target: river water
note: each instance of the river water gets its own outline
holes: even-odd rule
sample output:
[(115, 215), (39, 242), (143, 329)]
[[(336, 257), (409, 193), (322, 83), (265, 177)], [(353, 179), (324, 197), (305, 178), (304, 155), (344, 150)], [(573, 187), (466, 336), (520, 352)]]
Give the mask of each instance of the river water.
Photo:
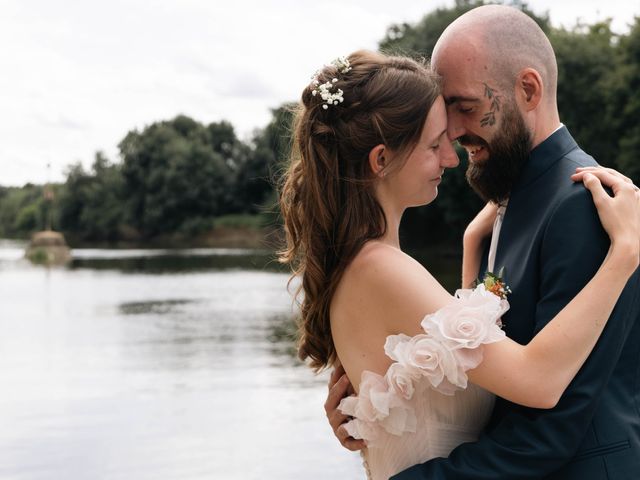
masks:
[(277, 269), (268, 252), (217, 249), (175, 250), (74, 250), (72, 265), (56, 268), (35, 267), (22, 259), (24, 244), (0, 240), (0, 480), (172, 479), (187, 480), (214, 479), (363, 479), (360, 457), (341, 448), (330, 432), (323, 410), (328, 374), (316, 376), (295, 358), (292, 340), (292, 301), (286, 287), (288, 275)]

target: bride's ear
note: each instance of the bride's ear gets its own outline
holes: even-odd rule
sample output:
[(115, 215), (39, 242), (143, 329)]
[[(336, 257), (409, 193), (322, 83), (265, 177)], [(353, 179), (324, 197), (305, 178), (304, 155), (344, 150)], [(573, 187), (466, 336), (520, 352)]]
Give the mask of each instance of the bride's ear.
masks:
[(388, 154), (388, 150), (386, 148), (384, 144), (379, 144), (372, 148), (368, 156), (369, 160), (369, 164), (372, 172), (376, 177), (383, 178), (386, 172), (387, 160), (386, 155)]

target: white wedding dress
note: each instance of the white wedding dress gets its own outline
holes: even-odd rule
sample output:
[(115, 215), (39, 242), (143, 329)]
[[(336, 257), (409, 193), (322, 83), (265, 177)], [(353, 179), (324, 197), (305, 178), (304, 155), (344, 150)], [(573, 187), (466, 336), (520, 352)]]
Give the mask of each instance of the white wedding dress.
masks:
[(488, 291), (481, 285), (474, 290), (458, 290), (453, 302), (435, 313), (426, 316), (421, 323), (425, 333), (411, 337), (404, 335), (393, 335), (386, 338), (385, 352), (394, 361), (384, 376), (367, 371), (363, 372), (358, 395), (343, 399), (339, 407), (342, 412), (354, 418), (345, 426), (352, 437), (365, 439), (367, 446), (362, 453), (368, 480), (385, 480), (411, 466), (436, 457), (446, 457), (456, 446), (476, 439), (488, 420), (493, 407), (494, 395), (475, 385), (468, 384), (466, 371), (476, 367), (482, 360), (482, 346), (506, 338), (500, 327), (500, 317), (508, 308), (508, 303)]

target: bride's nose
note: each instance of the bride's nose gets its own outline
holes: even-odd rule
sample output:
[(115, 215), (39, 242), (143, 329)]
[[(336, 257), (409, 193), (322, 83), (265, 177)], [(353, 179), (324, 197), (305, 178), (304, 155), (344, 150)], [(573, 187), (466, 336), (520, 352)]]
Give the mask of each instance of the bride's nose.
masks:
[(440, 162), (441, 167), (446, 168), (453, 168), (459, 165), (459, 159), (453, 145), (450, 141), (444, 141), (442, 144)]

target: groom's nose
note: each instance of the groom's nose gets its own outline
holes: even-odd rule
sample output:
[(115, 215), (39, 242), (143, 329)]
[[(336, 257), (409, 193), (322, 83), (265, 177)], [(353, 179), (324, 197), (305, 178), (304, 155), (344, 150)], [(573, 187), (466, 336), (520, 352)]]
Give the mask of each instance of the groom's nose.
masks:
[(447, 110), (447, 134), (450, 140), (453, 141), (457, 140), (460, 137), (465, 134), (465, 129), (463, 124), (463, 120), (460, 114), (455, 112), (453, 108)]

